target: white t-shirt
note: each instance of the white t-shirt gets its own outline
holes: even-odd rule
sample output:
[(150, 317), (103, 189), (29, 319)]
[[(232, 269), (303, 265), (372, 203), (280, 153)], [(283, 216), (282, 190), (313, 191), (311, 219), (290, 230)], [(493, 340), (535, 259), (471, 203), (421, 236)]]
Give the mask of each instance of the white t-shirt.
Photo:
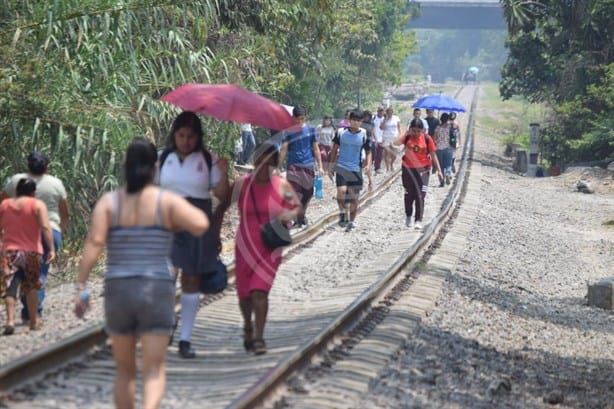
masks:
[(160, 187), (170, 190), (184, 197), (189, 197), (201, 199), (211, 199), (210, 191), (220, 183), (221, 178), (221, 174), (217, 165), (218, 161), (218, 157), (211, 152), (212, 162), (211, 179), (209, 176), (209, 170), (204, 156), (201, 151), (197, 151), (190, 154), (181, 162), (175, 152), (171, 152), (165, 159), (158, 178)]
[(383, 140), (390, 140), (395, 139), (398, 135), (398, 126), (400, 123), (400, 119), (397, 115), (393, 115), (390, 119), (383, 118), (384, 127), (383, 132)]
[(373, 120), (373, 136), (374, 140), (378, 143), (382, 143), (383, 141), (383, 131), (380, 127), (382, 122), (385, 118), (386, 117), (381, 117), (375, 116)]
[(251, 124), (247, 123), (243, 123), (241, 126), (241, 131), (248, 132), (252, 132), (252, 128)]
[(318, 138), (318, 143), (328, 147), (331, 147), (333, 142), (333, 137), (335, 133), (335, 129), (331, 126), (323, 127), (322, 125), (318, 125), (316, 129)]

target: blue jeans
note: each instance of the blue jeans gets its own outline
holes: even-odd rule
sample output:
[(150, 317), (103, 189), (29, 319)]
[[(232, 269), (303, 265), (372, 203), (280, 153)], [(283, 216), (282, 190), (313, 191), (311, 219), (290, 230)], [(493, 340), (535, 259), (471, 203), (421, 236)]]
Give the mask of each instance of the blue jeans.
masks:
[(247, 131), (241, 131), (242, 144), (243, 150), (241, 155), (243, 163), (247, 163), (249, 160), (255, 147), (255, 138), (253, 132)]
[(447, 148), (445, 149), (440, 149), (436, 150), (436, 154), (441, 168), (444, 176), (451, 176), (452, 172), (452, 157), (454, 152), (452, 148)]
[[(38, 312), (39, 316), (42, 316), (42, 310), (43, 312), (42, 304), (45, 297), (45, 289), (50, 265), (44, 261), (47, 259), (49, 250), (43, 237), (42, 239), (43, 247), (43, 261), (41, 264), (41, 278), (43, 285), (42, 289), (37, 291), (38, 307)], [(62, 239), (62, 235), (60, 231), (52, 229), (52, 234), (56, 255), (58, 254)], [(29, 319), (29, 314), (26, 303), (25, 296), (22, 296), (20, 299), (23, 307), (21, 313), (22, 319)]]

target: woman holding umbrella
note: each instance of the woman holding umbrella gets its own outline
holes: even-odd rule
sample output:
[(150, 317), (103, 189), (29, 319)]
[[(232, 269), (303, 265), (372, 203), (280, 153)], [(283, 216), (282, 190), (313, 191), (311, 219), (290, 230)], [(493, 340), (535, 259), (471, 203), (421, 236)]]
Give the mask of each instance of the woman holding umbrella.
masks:
[[(208, 216), (211, 222), (211, 228), (204, 234), (196, 237), (185, 231), (175, 234), (171, 255), (171, 261), (176, 270), (181, 273), (181, 322), (179, 346), (179, 355), (183, 358), (194, 358), (196, 355), (190, 344), (191, 333), (199, 306), (200, 282), (202, 276), (214, 272), (216, 268), (217, 257), (221, 248), (220, 229), (226, 208), (225, 199), (228, 195), (227, 161), (218, 157), (204, 148), (204, 133), (200, 120), (196, 114), (188, 110), (178, 115), (173, 123), (166, 147), (159, 158), (159, 181), (160, 187), (170, 190), (180, 195), (199, 208)], [(221, 201), (214, 211), (212, 210), (212, 193)]]
[(260, 233), (261, 226), (276, 217), (287, 224), (301, 216), (304, 210), (298, 197), (289, 182), (273, 172), (279, 166), (280, 154), (275, 143), (265, 142), (254, 151), (254, 172), (235, 181), (232, 191), (234, 200), (238, 202), (240, 222), (236, 237), (235, 256), (236, 265), (235, 270), (236, 285), (240, 309), (244, 322), (244, 347), (248, 353), (263, 354), (267, 351), (263, 335), (268, 311), (268, 295), (281, 262), (282, 248), (271, 249), (264, 244)]

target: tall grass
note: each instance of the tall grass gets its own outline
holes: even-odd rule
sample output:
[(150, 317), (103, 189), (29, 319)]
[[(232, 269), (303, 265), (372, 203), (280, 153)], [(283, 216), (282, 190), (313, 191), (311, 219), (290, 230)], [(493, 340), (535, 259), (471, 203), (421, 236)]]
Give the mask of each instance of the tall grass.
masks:
[(482, 110), (477, 122), (478, 126), (488, 128), (494, 131), (493, 136), (499, 139), (502, 145), (506, 145), (512, 143), (518, 143), (525, 148), (529, 149), (529, 127), (531, 123), (539, 123), (543, 121), (548, 110), (546, 106), (542, 104), (534, 104), (529, 102), (525, 99), (519, 97), (515, 97), (509, 100), (503, 101), (499, 93), (498, 84), (491, 82), (482, 82), (481, 87), (479, 103)]

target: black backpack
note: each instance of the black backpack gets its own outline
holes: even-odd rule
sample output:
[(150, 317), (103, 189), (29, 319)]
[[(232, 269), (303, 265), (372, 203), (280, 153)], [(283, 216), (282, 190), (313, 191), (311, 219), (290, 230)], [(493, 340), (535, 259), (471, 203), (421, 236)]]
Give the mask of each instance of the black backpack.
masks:
[(449, 143), (450, 147), (455, 148), (456, 148), (458, 144), (458, 140), (459, 132), (458, 128), (452, 125), (450, 125), (449, 136)]

